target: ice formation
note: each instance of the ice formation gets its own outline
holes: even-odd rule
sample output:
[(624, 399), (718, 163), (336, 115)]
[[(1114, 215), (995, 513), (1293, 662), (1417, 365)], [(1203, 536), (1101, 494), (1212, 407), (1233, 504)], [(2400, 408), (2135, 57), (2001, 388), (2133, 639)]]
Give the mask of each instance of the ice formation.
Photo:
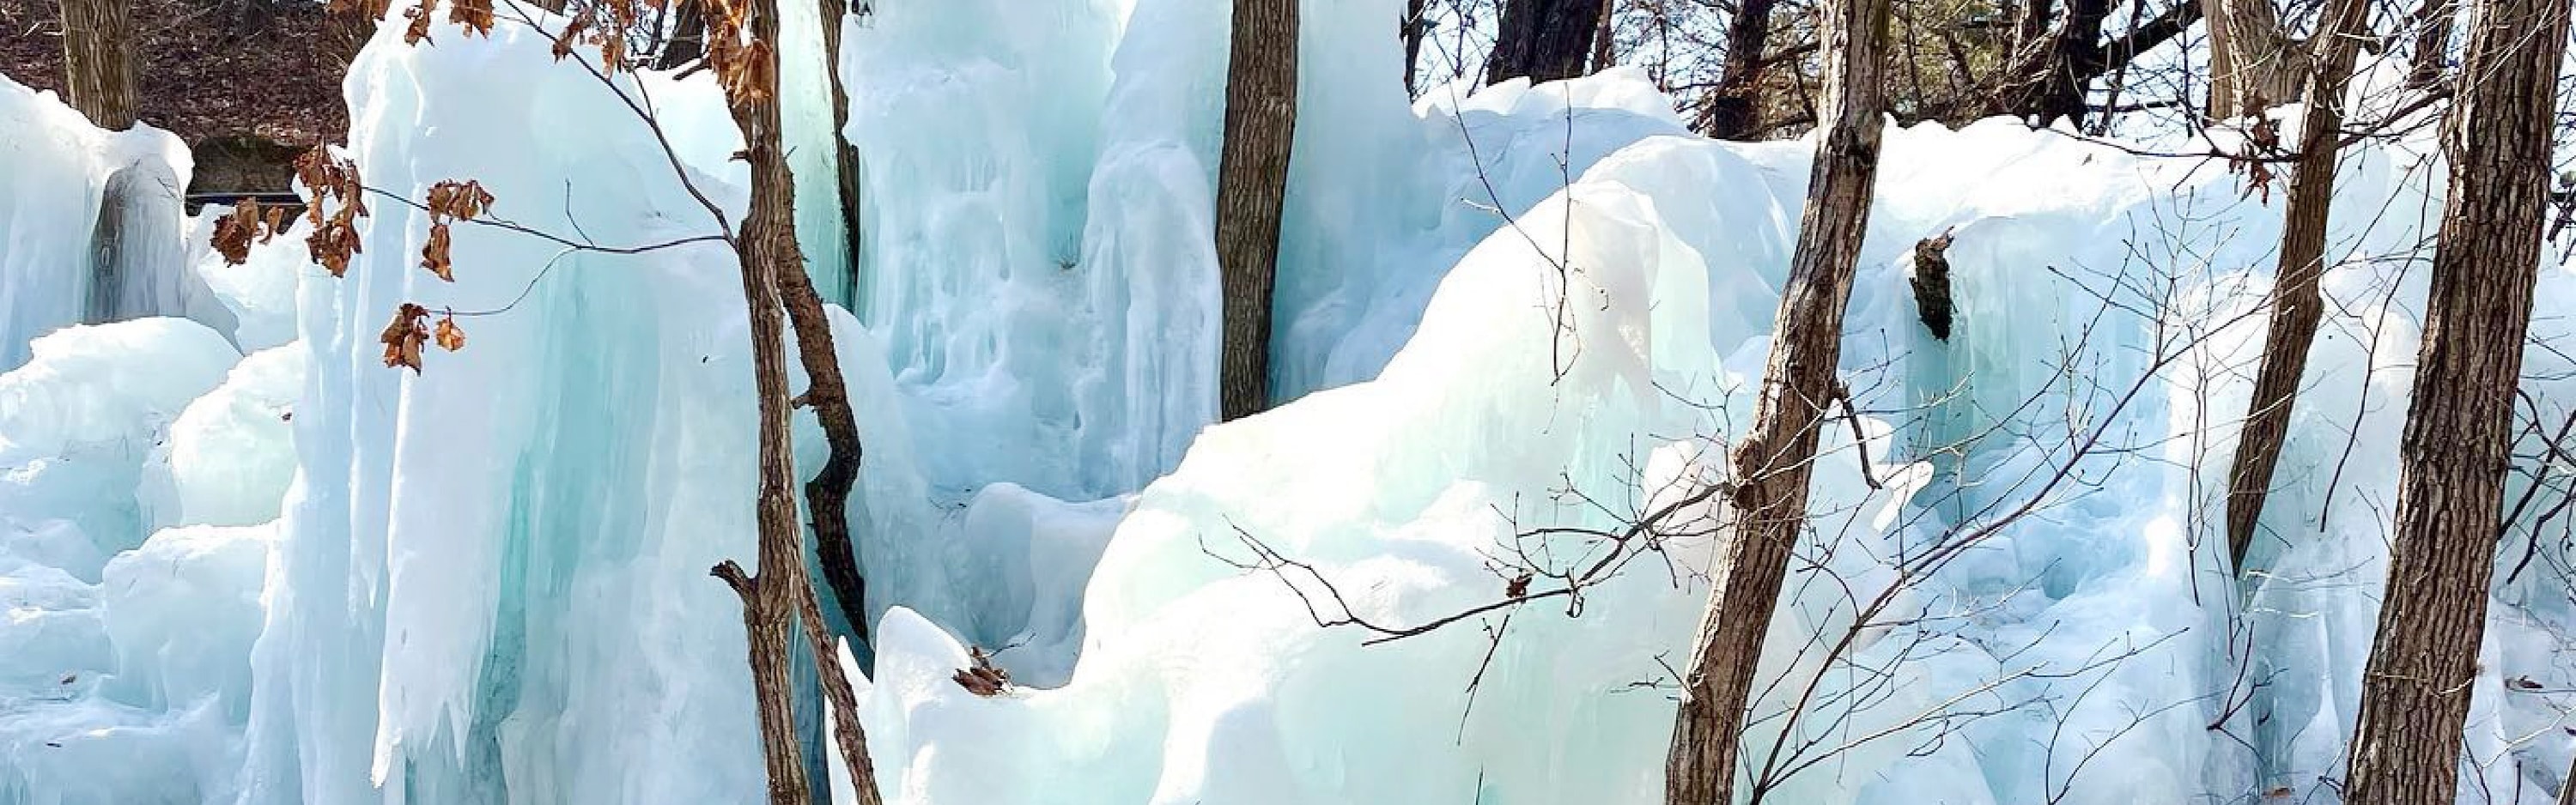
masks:
[[(228, 334), (236, 326), (231, 313), (189, 267), (189, 228), (177, 214), (193, 161), (177, 137), (143, 124), (119, 133), (99, 130), (49, 92), (37, 92), (0, 75), (0, 148), (0, 372), (25, 363), (33, 338), (72, 323), (155, 315), (191, 317)], [(92, 234), (103, 217), (122, 220), (121, 246), (111, 251), (113, 286), (94, 278)]]
[[(1709, 452), (1748, 417), (1807, 177), (1809, 143), (1723, 144), (1688, 137), (1641, 73), (1400, 94), (1390, 0), (1307, 0), (1301, 115), (1282, 251), (1274, 412), (1213, 427), (1216, 289), (1208, 219), (1222, 101), (1224, 4), (1190, 0), (881, 1), (845, 23), (842, 64), (790, 66), (791, 97), (813, 98), (821, 68), (846, 78), (866, 188), (861, 252), (833, 253), (829, 217), (803, 211), (818, 284), (850, 302), (834, 321), (868, 451), (852, 510), (878, 616), (863, 715), (883, 788), (899, 803), (1657, 802), (1671, 676), (1700, 613), (1707, 539), (1680, 538), (1567, 607), (1538, 604), (1372, 647), (1364, 630), (1316, 626), (1325, 580), (1368, 622), (1414, 625), (1499, 595), (1490, 557), (1530, 525), (1603, 527), (1706, 476)], [(309, 267), (293, 233), (228, 268), (191, 246), (165, 269), (199, 276), (228, 325), (162, 318), (76, 328), (81, 227), (60, 223), (96, 205), (103, 136), (48, 99), (0, 82), (1, 169), (0, 536), (0, 803), (751, 802), (761, 779), (736, 603), (705, 568), (752, 557), (747, 327), (730, 254), (705, 244), (621, 257), (474, 226), (455, 230), (453, 285), (413, 269), (420, 216), (380, 203), (347, 279)], [(1868, 445), (1836, 429), (1816, 481), (1818, 524), (1774, 632), (1755, 744), (1796, 750), (1781, 798), (1799, 803), (2169, 803), (2312, 795), (2339, 771), (2373, 619), (2439, 164), (2423, 139), (2360, 144), (2345, 157), (2327, 292), (2332, 299), (2257, 558), (2279, 571), (2239, 594), (2213, 537), (2235, 413), (2244, 409), (2279, 214), (2226, 170), (1993, 122), (1890, 130), (1843, 359)], [(589, 73), (553, 62), (543, 33), (513, 25), (409, 48), (390, 27), (350, 68), (348, 154), (371, 185), (407, 195), (448, 178), (480, 179), (517, 223), (617, 246), (705, 235), (712, 225), (672, 169), (736, 216), (744, 200), (734, 135), (706, 78), (622, 77), (614, 89), (661, 111), (671, 154)], [(2566, 555), (2500, 585), (2471, 727), (2472, 801), (2547, 801), (2576, 749), (2562, 690), (2576, 686)], [(2576, 267), (2545, 266), (2526, 390), (2542, 423), (2576, 407), (2576, 362), (2550, 345), (2570, 335)], [(1977, 549), (1902, 587), (1903, 624), (1866, 629), (1848, 657), (1820, 660), (1808, 638), (1840, 634), (1906, 556), (1948, 533), (2000, 525)], [(461, 312), (471, 343), (414, 375), (380, 367), (375, 336), (401, 301)], [(1949, 231), (1960, 327), (1941, 343), (1914, 320), (1909, 247)], [(1024, 687), (983, 699), (949, 681), (972, 645), (994, 650)], [(1316, 578), (1243, 571), (1249, 539), (1313, 566)], [(826, 119), (800, 100), (790, 136), (829, 144)]]

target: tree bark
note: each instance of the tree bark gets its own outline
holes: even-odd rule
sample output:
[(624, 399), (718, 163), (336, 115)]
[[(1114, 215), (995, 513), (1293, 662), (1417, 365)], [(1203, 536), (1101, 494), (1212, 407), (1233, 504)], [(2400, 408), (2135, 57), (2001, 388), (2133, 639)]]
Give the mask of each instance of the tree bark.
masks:
[[(819, 649), (815, 659), (828, 694), (849, 691), (835, 652), (829, 651), (806, 569), (796, 500), (791, 418), (796, 402), (789, 395), (783, 330), (796, 319), (801, 359), (813, 382), (803, 402), (817, 405), (819, 415), (837, 394), (848, 416), (827, 326), (815, 340), (812, 328), (821, 314), (797, 248), (793, 206), (793, 178), (782, 143), (775, 46), (751, 49), (749, 75), (765, 77), (768, 85), (755, 92), (727, 94), (728, 110), (742, 134), (751, 175), (750, 205), (735, 239), (749, 315), (759, 420), (757, 517), (759, 576), (751, 577), (729, 560), (712, 570), (741, 596), (771, 805), (800, 805), (811, 801), (816, 788), (807, 777), (793, 711), (789, 652), (801, 619)], [(751, 0), (743, 20), (752, 43), (774, 43), (778, 41), (778, 0)], [(873, 798), (873, 778), (862, 738), (841, 741), (855, 784)], [(855, 736), (860, 728), (853, 700), (831, 696), (840, 718), (839, 730)], [(827, 438), (834, 428), (825, 414)]]
[(139, 69), (127, 0), (62, 0), (61, 7), (65, 64), (65, 100), (98, 127), (113, 131), (129, 128), (138, 120), (137, 78)]
[[(1778, 326), (1751, 429), (1732, 454), (1734, 487), (1728, 497), (1734, 519), (1711, 573), (1710, 598), (1683, 681), (1682, 697), (1666, 764), (1667, 805), (1721, 805), (1730, 802), (1742, 726), (1751, 700), (1763, 639), (1772, 618), (1792, 548), (1805, 525), (1810, 472), (1822, 419), (1836, 387), (1842, 325), (1873, 194), (1883, 117), (1884, 52), (1890, 0), (1833, 0), (1823, 23), (1828, 44), (1822, 121), (1826, 127), (1816, 155), (1799, 237), (1777, 318)], [(1758, 780), (1752, 800), (1759, 803), (1765, 793)]]
[(1710, 91), (1701, 119), (1700, 131), (1711, 138), (1737, 140), (1755, 136), (1760, 117), (1759, 103), (1771, 14), (1776, 0), (1740, 0), (1726, 31), (1727, 49), (1722, 60), (1720, 78)]
[(2329, 208), (2332, 201), (2345, 94), (2362, 37), (2368, 34), (2369, 0), (2331, 0), (2314, 59), (2318, 73), (2307, 83), (2297, 162), (2290, 183), (2265, 350), (2233, 462), (2226, 520), (2232, 565), (2241, 575), (2248, 570), (2245, 564), (2287, 432), (2298, 391), (2323, 312), (2319, 281), (2323, 272)]
[[(865, 596), (867, 587), (848, 522), (847, 505), (863, 459), (863, 449), (824, 302), (802, 267), (782, 277), (781, 293), (799, 346), (799, 357), (810, 382), (797, 402), (815, 411), (829, 450), (825, 463), (805, 488), (806, 506), (813, 519), (816, 553), (826, 582), (831, 586), (840, 612), (849, 624), (860, 661), (872, 664), (873, 655)], [(856, 153), (841, 133), (847, 122), (847, 97), (838, 74), (841, 18), (847, 12), (844, 0), (820, 0), (833, 112), (839, 204), (849, 270), (855, 275), (858, 264), (858, 198)]]
[(678, 0), (674, 3), (676, 19), (671, 36), (666, 40), (656, 58), (655, 69), (671, 70), (703, 56), (707, 18), (702, 4), (705, 0)]
[(2310, 71), (2304, 47), (2283, 30), (2271, 0), (2198, 0), (2203, 2), (2211, 56), (2210, 89), (2207, 114), (2211, 119), (2229, 119), (2258, 114), (2264, 109), (2298, 96)]
[(2512, 413), (2540, 258), (2541, 230), (2548, 201), (2556, 80), (2570, 26), (2567, 0), (2484, 0), (2472, 6), (2462, 72), (2480, 79), (2462, 82), (2442, 135), (2451, 170), (2400, 457), (2400, 480), (2385, 594), (2363, 684), (2345, 793), (2350, 805), (2412, 805), (2453, 802), (2456, 794), (2465, 719), (2471, 703), (2498, 539), (2502, 485), (2511, 461)]
[(1407, 8), (1399, 31), (1404, 47), (1404, 84), (1409, 98), (1418, 92), (1416, 74), (1421, 43), (1426, 35), (1428, 22), (1425, 18), (1427, 0), (1407, 0)]
[(1496, 43), (1486, 65), (1485, 83), (1493, 84), (1525, 76), (1538, 83), (1582, 76), (1608, 0), (1505, 0), (1496, 29)]
[[(2103, 26), (2112, 8), (2107, 0), (2069, 0), (2067, 20), (2045, 34), (2031, 33), (2028, 45), (2017, 45), (2009, 52), (2013, 61), (2004, 69), (2002, 85), (1994, 95), (1994, 110), (2043, 123), (2064, 118), (2082, 127), (2091, 111), (2087, 94), (2095, 81), (2133, 61), (2136, 56), (2173, 40), (2202, 19), (2202, 0), (2183, 0), (2121, 35), (2104, 39)], [(2045, 23), (2046, 3), (2030, 6), (2041, 11)], [(2033, 23), (2027, 17), (2019, 23), (2025, 27)]]
[(2429, 90), (2440, 85), (2446, 73), (2448, 49), (2453, 29), (2454, 8), (2450, 0), (2425, 0), (2413, 16), (2417, 29), (2410, 57), (2410, 70), (2407, 87), (2419, 91)]
[(1257, 413), (1268, 405), (1267, 368), (1272, 298), (1282, 211), (1294, 136), (1298, 72), (1298, 0), (1234, 0), (1222, 157), (1215, 208), (1215, 245), (1222, 275), (1223, 321), (1220, 406), (1222, 419), (1230, 420)]

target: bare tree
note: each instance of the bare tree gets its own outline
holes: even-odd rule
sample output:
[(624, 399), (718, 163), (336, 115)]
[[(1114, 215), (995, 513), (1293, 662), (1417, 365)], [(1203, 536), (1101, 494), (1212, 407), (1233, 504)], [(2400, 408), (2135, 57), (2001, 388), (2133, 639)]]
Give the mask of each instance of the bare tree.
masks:
[(2306, 88), (2296, 166), (2291, 178), (2273, 294), (2273, 310), (2262, 360), (2231, 471), (2226, 521), (2231, 558), (2241, 574), (2261, 515), (2311, 348), (2325, 309), (2318, 284), (2325, 269), (2328, 211), (2332, 201), (2336, 166), (2344, 118), (2344, 95), (2362, 37), (2368, 33), (2368, 0), (2331, 0), (2313, 58), (2317, 72)]
[(1487, 61), (1484, 80), (1490, 84), (1525, 76), (1538, 83), (1581, 76), (1594, 50), (1594, 39), (1609, 0), (1505, 0), (1496, 28), (1496, 43)]
[(61, 0), (62, 42), (65, 61), (65, 100), (101, 129), (120, 130), (133, 126), (138, 116), (138, 68), (135, 39), (127, 0)]
[(2258, 114), (2265, 108), (2298, 96), (2310, 71), (2305, 46), (2287, 33), (2272, 0), (2199, 0), (2204, 6), (2211, 61), (2207, 110), (2211, 118), (2225, 119)]
[(1223, 144), (1215, 208), (1215, 247), (1222, 275), (1223, 311), (1220, 414), (1227, 421), (1259, 412), (1268, 405), (1267, 379), (1271, 308), (1280, 225), (1294, 135), (1298, 78), (1298, 0), (1234, 0)]
[(1735, 484), (1725, 501), (1737, 516), (1711, 571), (1710, 600), (1682, 681), (1681, 702), (1666, 763), (1666, 801), (1674, 805), (1715, 805), (1731, 801), (1738, 746), (1761, 651), (1791, 554), (1806, 519), (1809, 481), (1819, 433), (1829, 407), (1844, 396), (1837, 374), (1844, 316), (1873, 195), (1883, 119), (1883, 50), (1889, 19), (1888, 0), (1834, 0), (1826, 13), (1826, 129), (1819, 143), (1798, 240), (1776, 320), (1778, 325), (1749, 433), (1731, 454)]
[(1775, 0), (1739, 0), (1736, 12), (1727, 25), (1725, 37), (1725, 53), (1719, 80), (1710, 90), (1696, 129), (1715, 139), (1745, 139), (1759, 132), (1761, 88)]
[(2457, 97), (2442, 136), (2450, 173), (2400, 457), (2400, 474), (2386, 592), (2365, 674), (2346, 787), (2346, 801), (2359, 805), (2407, 805), (2453, 801), (2498, 543), (2503, 481), (2511, 460), (2513, 411), (2540, 257), (2541, 233), (2548, 200), (2557, 75), (2568, 35), (2569, 10), (2565, 0), (2482, 0), (2470, 7), (2470, 30)]

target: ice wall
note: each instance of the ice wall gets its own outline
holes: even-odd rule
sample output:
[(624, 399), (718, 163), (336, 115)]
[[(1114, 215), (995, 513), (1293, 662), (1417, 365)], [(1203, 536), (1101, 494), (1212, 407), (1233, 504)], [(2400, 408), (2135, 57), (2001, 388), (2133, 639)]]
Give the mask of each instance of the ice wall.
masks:
[[(856, 316), (834, 315), (868, 453), (854, 508), (880, 639), (865, 717), (885, 789), (900, 803), (1655, 802), (1675, 665), (1700, 612), (1707, 539), (1680, 537), (1567, 608), (1536, 605), (1381, 646), (1313, 623), (1316, 588), (1238, 569), (1248, 536), (1316, 567), (1372, 622), (1414, 624), (1500, 594), (1491, 559), (1521, 526), (1601, 526), (1707, 476), (1763, 358), (1808, 170), (1807, 143), (1716, 144), (1682, 136), (1641, 75), (1625, 71), (1545, 87), (1437, 88), (1409, 110), (1395, 90), (1391, 1), (1313, 0), (1280, 294), (1278, 411), (1203, 431), (1213, 394), (1214, 268), (1205, 243), (1224, 52), (1222, 3), (887, 3), (851, 25), (852, 137), (868, 160), (870, 229)], [(756, 798), (761, 776), (734, 600), (704, 570), (752, 554), (750, 377), (735, 265), (710, 245), (610, 257), (471, 225), (457, 228), (453, 285), (413, 267), (424, 220), (380, 202), (348, 279), (321, 277), (288, 235), (235, 270), (200, 264), (253, 355), (174, 319), (64, 331), (0, 386), (0, 802), (732, 802)], [(2327, 289), (2334, 301), (2258, 556), (2284, 571), (2237, 591), (2213, 546), (2231, 419), (2244, 405), (2279, 214), (2218, 166), (2149, 159), (2003, 123), (1891, 131), (1842, 366), (1866, 412), (1868, 471), (1847, 430), (1829, 432), (1810, 534), (1765, 663), (1772, 679), (1814, 680), (1820, 696), (1790, 725), (1794, 683), (1764, 696), (1755, 737), (1814, 753), (1873, 737), (1788, 779), (1779, 796), (1798, 803), (2121, 803), (2309, 797), (2337, 770), (2373, 617), (2428, 220), (2441, 184), (2421, 142), (2364, 145), (2348, 158)], [(411, 49), (389, 30), (352, 68), (350, 154), (371, 185), (408, 196), (443, 178), (482, 179), (515, 222), (616, 246), (710, 231), (649, 133), (589, 73), (550, 62), (547, 36), (508, 25)], [(2563, 520), (2542, 523), (2566, 476), (2535, 457), (2514, 490), (2547, 487), (2506, 543), (2544, 531), (2533, 569), (2501, 587), (2472, 726), (2477, 792), (2545, 801), (2566, 765), (2572, 604)], [(644, 75), (615, 85), (659, 109), (689, 179), (739, 217), (738, 146), (706, 80)], [(1833, 662), (1813, 650), (1927, 544), (2011, 519), (1973, 550), (1908, 584), (1888, 625)], [(470, 344), (415, 375), (378, 366), (375, 337), (400, 301), (462, 310)], [(1961, 325), (1945, 344), (1915, 323), (1905, 250), (1949, 230)], [(2576, 403), (2563, 316), (2541, 315), (2532, 360), (2532, 420), (2559, 422)], [(948, 680), (971, 645), (997, 650), (1023, 688), (979, 699)], [(2576, 270), (2549, 268), (2541, 305), (2576, 305)], [(799, 423), (807, 467), (821, 454), (812, 424)]]

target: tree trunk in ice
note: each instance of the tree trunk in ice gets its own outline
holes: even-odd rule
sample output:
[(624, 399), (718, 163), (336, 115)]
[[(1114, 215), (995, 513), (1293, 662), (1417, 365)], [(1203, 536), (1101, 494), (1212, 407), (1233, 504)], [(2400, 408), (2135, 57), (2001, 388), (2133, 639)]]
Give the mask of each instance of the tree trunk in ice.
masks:
[[(751, 175), (750, 203), (736, 239), (749, 315), (759, 421), (757, 511), (759, 576), (751, 577), (729, 560), (713, 570), (741, 596), (771, 805), (799, 805), (811, 801), (815, 788), (807, 778), (792, 707), (790, 652), (801, 619), (813, 638), (822, 628), (806, 571), (796, 499), (791, 420), (796, 402), (789, 396), (784, 333), (788, 318), (820, 317), (795, 241), (792, 175), (783, 150), (775, 49), (752, 50), (749, 74), (768, 80), (763, 92), (727, 94), (728, 109), (742, 134)], [(754, 0), (748, 7), (744, 25), (753, 43), (778, 42), (778, 0)], [(821, 344), (811, 340), (810, 326), (797, 326), (800, 354), (809, 373), (825, 368), (837, 382), (837, 368), (825, 330)], [(852, 755), (849, 740), (841, 741), (855, 784), (866, 790), (874, 784), (861, 739)], [(828, 692), (847, 683), (834, 651), (818, 651), (815, 660)], [(856, 713), (835, 695), (841, 729), (855, 735), (859, 728)], [(808, 405), (837, 393), (819, 378), (804, 397)]]
[(1760, 122), (1761, 80), (1774, 0), (1740, 0), (1726, 31), (1727, 48), (1722, 61), (1720, 78), (1709, 93), (1699, 129), (1704, 135), (1719, 139), (1745, 139), (1755, 135)]
[(1294, 135), (1298, 73), (1298, 0), (1234, 0), (1222, 154), (1215, 208), (1215, 245), (1222, 276), (1223, 322), (1220, 407), (1222, 419), (1231, 420), (1258, 412), (1267, 406), (1267, 370), (1271, 309), (1281, 218)]
[[(816, 553), (825, 581), (832, 587), (840, 612), (849, 623), (862, 663), (872, 660), (865, 596), (867, 585), (859, 564), (847, 516), (848, 498), (856, 483), (863, 451), (824, 302), (802, 267), (782, 276), (781, 291), (809, 382), (798, 403), (815, 411), (829, 450), (825, 463), (805, 488), (807, 507), (813, 519)], [(820, 7), (832, 100), (839, 203), (849, 269), (854, 277), (858, 266), (858, 195), (856, 153), (841, 133), (846, 123), (847, 96), (838, 75), (840, 24), (847, 7), (841, 0), (822, 0)]]
[(2368, 34), (2369, 0), (2331, 0), (2314, 59), (2318, 72), (2308, 83), (2300, 132), (2299, 159), (2291, 176), (2267, 341), (2231, 472), (2226, 522), (2233, 566), (2242, 574), (2288, 429), (2290, 417), (2323, 311), (2319, 280), (2324, 269), (2328, 210), (2332, 200), (2345, 93), (2361, 39)]
[(1666, 764), (1668, 805), (1721, 805), (1730, 802), (1740, 736), (1753, 690), (1762, 643), (1776, 605), (1792, 548), (1804, 526), (1811, 466), (1823, 417), (1836, 385), (1843, 320), (1873, 193), (1883, 117), (1884, 42), (1888, 31), (1889, 0), (1833, 0), (1822, 23), (1828, 47), (1821, 122), (1826, 127), (1816, 155), (1799, 237), (1777, 318), (1778, 326), (1751, 428), (1732, 456), (1731, 524), (1711, 574), (1710, 598), (1682, 684), (1682, 696)]
[(1504, 0), (1496, 28), (1496, 43), (1486, 65), (1485, 82), (1491, 84), (1526, 76), (1534, 83), (1566, 79), (1583, 75), (1607, 0)]
[(2350, 805), (2413, 805), (2454, 802), (2465, 719), (2470, 706), (2498, 539), (2502, 485), (2511, 460), (2513, 409), (2540, 257), (2541, 228), (2548, 201), (2557, 76), (2570, 26), (2567, 0), (2486, 0), (2471, 5), (2462, 75), (2478, 77), (2461, 83), (2443, 133), (2450, 174), (2400, 458), (2400, 476), (2385, 595), (2365, 673), (2345, 792)]
[(2299, 97), (2310, 68), (2304, 47), (2284, 31), (2271, 0), (2198, 0), (2203, 2), (2211, 56), (2210, 87), (2207, 114), (2211, 119), (2230, 119), (2259, 113), (2263, 109)]

